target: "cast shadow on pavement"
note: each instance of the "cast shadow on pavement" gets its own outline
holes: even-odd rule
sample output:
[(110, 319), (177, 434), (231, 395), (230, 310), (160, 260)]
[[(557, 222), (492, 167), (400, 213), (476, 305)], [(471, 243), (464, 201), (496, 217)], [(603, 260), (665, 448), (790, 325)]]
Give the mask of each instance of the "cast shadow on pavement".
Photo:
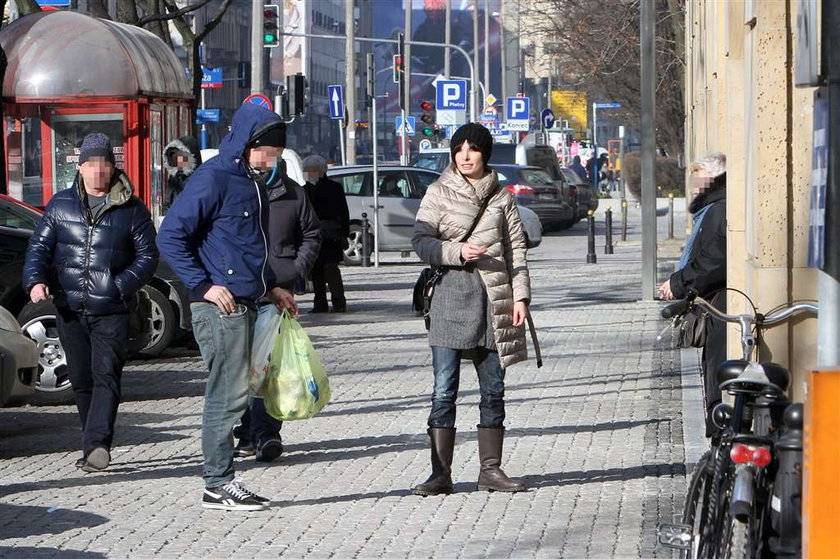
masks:
[(197, 369), (179, 370), (148, 370), (136, 371), (130, 370), (123, 373), (121, 384), (122, 389), (121, 402), (166, 400), (184, 397), (202, 397), (205, 393), (205, 384), (208, 374), (204, 368), (204, 362), (197, 360)]
[[(75, 510), (58, 508), (54, 509), (42, 506), (18, 505), (0, 503), (0, 518), (4, 519), (0, 528), (0, 540), (11, 538), (22, 538), (30, 536), (61, 533), (66, 531), (97, 526), (110, 521), (108, 518), (88, 512)], [(20, 548), (15, 547), (15, 552), (22, 557), (28, 557), (31, 555), (20, 552)], [(0, 548), (0, 557), (3, 556), (3, 548)]]
[(70, 550), (63, 550), (45, 547), (28, 547), (16, 546), (11, 548), (0, 546), (0, 558), (5, 557), (24, 557), (28, 559), (52, 558), (67, 559), (88, 559), (107, 558), (106, 554), (88, 551)]

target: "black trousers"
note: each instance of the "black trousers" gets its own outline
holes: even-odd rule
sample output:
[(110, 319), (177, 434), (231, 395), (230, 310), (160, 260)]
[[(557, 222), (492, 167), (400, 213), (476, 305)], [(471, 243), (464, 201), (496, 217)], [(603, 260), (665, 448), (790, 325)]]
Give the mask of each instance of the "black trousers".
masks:
[[(702, 353), (703, 378), (706, 409), (706, 433), (709, 437), (716, 429), (712, 423), (710, 413), (714, 406), (722, 401), (722, 394), (717, 382), (716, 371), (719, 365), (727, 360), (726, 324), (711, 318), (707, 324), (707, 338)], [(725, 291), (721, 291), (711, 299), (712, 305), (722, 312), (726, 312), (726, 302)]]
[(311, 274), (314, 292), (314, 299), (313, 304), (316, 309), (325, 310), (328, 308), (327, 297), (327, 285), (329, 288), (331, 301), (334, 309), (344, 309), (346, 306), (346, 301), (341, 273), (337, 262), (328, 262), (316, 261), (312, 269)]
[(63, 309), (56, 314), (59, 337), (66, 355), (69, 378), (72, 384), (83, 433), (82, 442), (85, 457), (95, 448), (101, 446), (110, 450), (113, 442), (114, 425), (121, 396), (121, 376), (128, 352), (128, 313), (97, 316), (90, 316)]

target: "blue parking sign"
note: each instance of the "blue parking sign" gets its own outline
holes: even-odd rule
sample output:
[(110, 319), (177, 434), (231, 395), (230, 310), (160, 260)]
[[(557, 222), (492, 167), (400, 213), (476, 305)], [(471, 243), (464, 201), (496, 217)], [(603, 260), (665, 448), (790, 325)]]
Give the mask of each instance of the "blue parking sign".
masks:
[(507, 97), (506, 112), (507, 120), (528, 120), (530, 115), (530, 98), (526, 97)]
[(438, 80), (436, 83), (436, 101), (435, 105), (437, 110), (466, 110), (467, 90), (466, 81), (462, 80)]

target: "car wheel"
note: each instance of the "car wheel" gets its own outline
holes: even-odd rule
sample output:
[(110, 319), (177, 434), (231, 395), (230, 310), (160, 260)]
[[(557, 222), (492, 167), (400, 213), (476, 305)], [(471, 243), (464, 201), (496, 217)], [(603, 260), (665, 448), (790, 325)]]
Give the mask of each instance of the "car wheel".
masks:
[(28, 303), (18, 316), (18, 320), (25, 335), (36, 342), (39, 354), (38, 369), (38, 380), (36, 384), (36, 392), (31, 396), (29, 402), (39, 405), (63, 404), (72, 402), (74, 397), (65, 355), (63, 348), (58, 335), (55, 306), (49, 301), (45, 301), (38, 303)]
[(148, 294), (151, 305), (151, 334), (149, 342), (139, 353), (148, 356), (158, 356), (172, 343), (177, 327), (175, 312), (169, 299), (157, 288), (147, 285), (142, 289)]
[[(350, 224), (348, 239), (348, 246), (344, 251), (344, 256), (343, 260), (345, 264), (357, 266), (362, 264), (363, 248), (363, 242), (362, 227), (357, 224)], [(372, 251), (373, 245), (373, 236), (368, 234), (368, 252)]]

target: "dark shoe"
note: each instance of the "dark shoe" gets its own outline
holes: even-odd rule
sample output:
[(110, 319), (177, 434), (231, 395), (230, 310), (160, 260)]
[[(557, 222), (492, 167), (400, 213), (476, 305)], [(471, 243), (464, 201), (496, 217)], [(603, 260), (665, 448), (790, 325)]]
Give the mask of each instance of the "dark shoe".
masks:
[(256, 460), (262, 462), (271, 462), (282, 455), (283, 449), (282, 440), (278, 437), (275, 438), (270, 438), (260, 442), (257, 447), (256, 452)]
[(329, 312), (329, 308), (327, 307), (315, 307), (308, 312), (310, 313), (327, 313)]
[(268, 505), (271, 503), (271, 499), (263, 497), (256, 494), (244, 487), (242, 480), (236, 477), (233, 482), (237, 484), (240, 490), (245, 493), (253, 499), (258, 502)]
[(75, 467), (76, 469), (80, 469), (84, 466), (85, 460), (84, 458), (79, 458), (75, 463)]
[(518, 492), (527, 490), (526, 486), (520, 482), (510, 479), (500, 468), (503, 444), (504, 427), (492, 428), (478, 426), (478, 434), (479, 452), (481, 467), (477, 485), (480, 491)]
[(234, 456), (240, 458), (252, 456), (254, 455), (256, 451), (255, 447), (251, 441), (246, 439), (240, 439), (234, 449)]
[(253, 511), (264, 510), (268, 508), (268, 501), (263, 498), (259, 498), (253, 493), (245, 489), (238, 481), (234, 480), (222, 486), (212, 488), (208, 487), (205, 488), (202, 500), (202, 507), (210, 509), (226, 510), (237, 511)]
[(452, 493), (453, 487), (451, 476), (451, 466), (453, 456), (456, 428), (429, 427), (428, 432), (431, 444), (431, 456), (432, 474), (425, 482), (414, 487), (412, 491), (415, 495), (428, 496)]
[(108, 467), (110, 463), (110, 455), (108, 450), (104, 447), (96, 447), (86, 457), (81, 467), (82, 470), (89, 473), (102, 471)]
[(336, 313), (342, 313), (346, 312), (346, 306), (338, 306), (340, 307), (333, 306), (331, 312)]

